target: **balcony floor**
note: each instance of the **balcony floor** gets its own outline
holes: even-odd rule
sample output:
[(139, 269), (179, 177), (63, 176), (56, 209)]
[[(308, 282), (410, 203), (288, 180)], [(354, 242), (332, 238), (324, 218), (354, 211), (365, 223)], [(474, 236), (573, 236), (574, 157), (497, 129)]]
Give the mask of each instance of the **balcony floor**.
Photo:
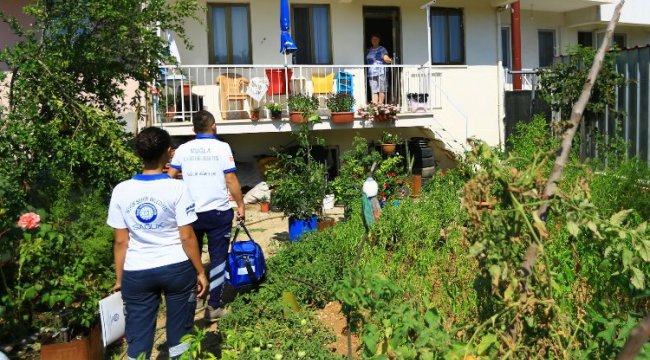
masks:
[[(433, 113), (429, 112), (423, 113), (405, 113), (399, 114), (399, 119), (394, 122), (372, 122), (361, 118), (355, 117), (354, 121), (350, 123), (340, 124), (331, 122), (326, 118), (320, 123), (314, 125), (310, 128), (315, 131), (340, 130), (365, 129), (376, 128), (400, 128), (423, 127), (432, 125), (433, 117)], [(290, 123), (288, 118), (284, 118), (280, 120), (262, 119), (255, 121), (249, 119), (227, 120), (217, 121), (217, 133), (222, 135), (237, 134), (244, 134), (290, 132), (300, 126)], [(166, 129), (173, 136), (190, 136), (194, 135), (191, 121), (179, 121), (175, 122), (165, 122), (153, 125)]]

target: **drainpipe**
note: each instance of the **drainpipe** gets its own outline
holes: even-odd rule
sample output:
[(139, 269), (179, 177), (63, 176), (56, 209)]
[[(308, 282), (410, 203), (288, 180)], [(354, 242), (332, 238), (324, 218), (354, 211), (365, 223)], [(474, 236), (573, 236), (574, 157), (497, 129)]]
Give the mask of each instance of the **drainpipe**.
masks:
[(513, 76), (513, 90), (522, 90), (522, 74), (521, 76), (522, 65), (521, 32), (521, 24), (520, 1), (512, 2), (511, 15), (512, 59), (512, 71), (516, 73)]
[(501, 33), (502, 24), (501, 13), (505, 8), (499, 6), (496, 10), (497, 30), (496, 28), (497, 51), (497, 86), (498, 90), (497, 99), (497, 122), (499, 142), (499, 148), (502, 148), (503, 144), (502, 139), (502, 129), (501, 124), (503, 119), (502, 100), (504, 96), (505, 88), (505, 83), (503, 73), (504, 71), (503, 66), (502, 51), (503, 47)]

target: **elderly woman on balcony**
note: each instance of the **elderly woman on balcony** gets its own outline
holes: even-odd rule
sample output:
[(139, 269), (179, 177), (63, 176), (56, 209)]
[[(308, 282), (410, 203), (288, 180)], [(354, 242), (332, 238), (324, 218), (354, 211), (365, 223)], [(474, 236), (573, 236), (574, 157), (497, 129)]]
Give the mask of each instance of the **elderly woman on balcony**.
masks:
[(373, 34), (371, 37), (371, 46), (366, 55), (366, 60), (368, 65), (372, 65), (368, 69), (368, 78), (371, 90), (372, 98), (372, 103), (382, 104), (384, 103), (385, 95), (387, 88), (387, 82), (384, 64), (392, 64), (392, 59), (388, 56), (388, 52), (380, 43), (381, 37), (377, 34)]

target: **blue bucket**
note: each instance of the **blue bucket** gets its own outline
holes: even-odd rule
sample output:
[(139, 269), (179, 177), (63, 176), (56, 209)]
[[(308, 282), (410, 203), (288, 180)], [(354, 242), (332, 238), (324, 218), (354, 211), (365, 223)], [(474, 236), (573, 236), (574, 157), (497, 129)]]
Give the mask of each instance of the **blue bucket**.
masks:
[(289, 241), (298, 241), (301, 236), (306, 232), (313, 231), (317, 229), (317, 217), (315, 215), (308, 219), (298, 219), (291, 216), (288, 221), (289, 227)]

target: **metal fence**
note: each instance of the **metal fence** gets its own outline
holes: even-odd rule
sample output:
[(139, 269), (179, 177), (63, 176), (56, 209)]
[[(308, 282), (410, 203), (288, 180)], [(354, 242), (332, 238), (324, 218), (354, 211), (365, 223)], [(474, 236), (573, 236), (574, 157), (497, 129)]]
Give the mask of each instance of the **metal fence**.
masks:
[[(275, 65), (185, 65), (160, 67), (162, 75), (154, 90), (154, 99), (151, 110), (153, 125), (168, 122), (188, 122), (192, 114), (200, 109), (206, 109), (213, 113), (218, 121), (249, 119), (252, 111), (258, 108), (263, 109), (268, 103), (277, 103), (282, 106), (286, 118), (288, 97), (294, 94), (303, 94), (312, 95), (318, 98), (321, 116), (327, 112), (326, 100), (337, 93), (347, 93), (355, 97), (355, 110), (366, 104), (369, 99), (367, 72), (369, 67), (364, 65), (338, 66), (313, 66), (291, 65), (287, 67)], [(413, 65), (389, 65), (384, 67), (385, 81), (385, 102), (400, 105), (402, 113), (429, 112), (441, 107), (441, 74), (428, 67)]]

